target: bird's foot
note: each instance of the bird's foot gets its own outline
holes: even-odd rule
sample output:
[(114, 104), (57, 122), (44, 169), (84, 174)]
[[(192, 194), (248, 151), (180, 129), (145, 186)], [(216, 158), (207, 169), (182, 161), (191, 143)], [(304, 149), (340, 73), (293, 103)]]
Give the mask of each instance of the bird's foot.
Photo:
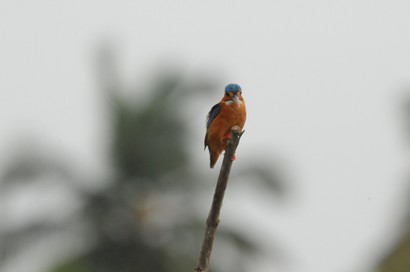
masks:
[(233, 161), (237, 160), (236, 159), (236, 154), (233, 154), (232, 158), (230, 159)]

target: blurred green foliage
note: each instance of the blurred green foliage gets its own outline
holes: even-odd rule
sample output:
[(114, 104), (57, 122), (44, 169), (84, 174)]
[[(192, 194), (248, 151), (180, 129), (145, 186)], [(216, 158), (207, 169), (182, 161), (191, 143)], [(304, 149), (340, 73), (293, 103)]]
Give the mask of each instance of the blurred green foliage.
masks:
[[(407, 217), (402, 224), (401, 233), (399, 237), (393, 237), (397, 240), (394, 245), (390, 248), (386, 254), (382, 259), (379, 264), (376, 270), (378, 272), (406, 272), (410, 271), (410, 206), (406, 206), (402, 209), (407, 212)], [(405, 106), (406, 127), (408, 133), (410, 130), (410, 99), (407, 99)], [(405, 204), (410, 205), (409, 201)], [(406, 136), (409, 137), (410, 133)]]
[(410, 230), (404, 234), (396, 244), (382, 261), (379, 265), (378, 272), (406, 272), (410, 271)]
[(153, 89), (148, 91), (152, 96), (145, 105), (127, 105), (119, 99), (116, 99), (117, 103), (115, 106), (114, 117), (114, 138), (112, 151), (115, 164), (121, 174), (126, 178), (144, 177), (152, 180), (156, 180), (162, 175), (174, 169), (180, 169), (184, 168), (187, 162), (186, 150), (184, 148), (184, 133), (186, 133), (186, 127), (183, 121), (175, 113), (177, 108), (183, 106), (175, 99), (182, 95), (181, 84), (181, 77), (177, 75), (167, 75), (163, 78), (158, 78), (159, 81)]

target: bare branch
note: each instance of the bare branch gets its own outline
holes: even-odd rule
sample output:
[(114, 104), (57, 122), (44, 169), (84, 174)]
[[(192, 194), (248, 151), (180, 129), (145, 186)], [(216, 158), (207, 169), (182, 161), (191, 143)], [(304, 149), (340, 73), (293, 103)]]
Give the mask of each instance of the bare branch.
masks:
[(219, 217), (221, 209), (225, 191), (227, 186), (229, 176), (232, 164), (232, 159), (234, 155), (240, 140), (240, 138), (244, 132), (240, 130), (239, 126), (234, 126), (231, 130), (231, 138), (232, 139), (228, 140), (227, 146), (217, 182), (212, 204), (206, 223), (206, 227), (204, 237), (197, 267), (193, 270), (196, 272), (208, 272), (209, 270), (210, 255), (211, 255), (213, 243), (215, 238), (216, 231), (219, 223)]

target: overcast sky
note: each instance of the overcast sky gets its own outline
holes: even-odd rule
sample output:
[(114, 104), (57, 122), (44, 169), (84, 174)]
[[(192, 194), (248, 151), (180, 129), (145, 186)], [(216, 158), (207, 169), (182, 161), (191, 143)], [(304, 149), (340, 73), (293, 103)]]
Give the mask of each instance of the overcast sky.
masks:
[[(296, 260), (290, 272), (328, 272), (363, 271), (381, 254), (380, 246), (397, 235), (397, 225), (400, 219), (398, 208), (405, 195), (406, 162), (404, 120), (400, 107), (410, 88), (410, 1), (282, 1), (59, 1), (2, 1), (0, 5), (0, 160), (5, 160), (12, 144), (25, 137), (34, 137), (66, 154), (92, 169), (98, 168), (103, 143), (99, 136), (104, 128), (102, 103), (95, 76), (96, 51), (102, 42), (110, 42), (118, 53), (120, 71), (126, 82), (134, 83), (136, 77), (141, 79), (163, 61), (178, 61), (185, 71), (209, 70), (228, 82), (237, 82), (242, 86), (248, 110), (247, 133), (241, 144), (239, 160), (255, 150), (262, 150), (281, 160), (292, 172), (287, 174), (294, 182), (295, 190), (291, 206), (282, 211), (272, 212), (272, 229)], [(198, 132), (198, 160), (207, 167), (207, 153), (202, 151), (204, 118), (209, 108), (221, 98), (214, 96), (192, 115), (199, 119), (193, 125)], [(268, 140), (269, 148), (261, 145)], [(220, 86), (221, 95), (225, 83)]]

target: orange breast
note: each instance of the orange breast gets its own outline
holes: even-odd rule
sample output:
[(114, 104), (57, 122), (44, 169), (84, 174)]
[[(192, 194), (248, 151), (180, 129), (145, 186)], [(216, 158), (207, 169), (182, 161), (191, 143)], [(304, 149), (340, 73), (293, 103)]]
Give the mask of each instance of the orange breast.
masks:
[(238, 125), (242, 130), (246, 120), (246, 109), (245, 104), (243, 101), (240, 106), (231, 103), (227, 105), (223, 100), (220, 104), (221, 109), (217, 117), (213, 121), (211, 125), (208, 130), (208, 136), (207, 141), (209, 150), (211, 154), (211, 165), (215, 164), (215, 163), (219, 156), (226, 148), (226, 140), (225, 136), (230, 132), (232, 127)]

